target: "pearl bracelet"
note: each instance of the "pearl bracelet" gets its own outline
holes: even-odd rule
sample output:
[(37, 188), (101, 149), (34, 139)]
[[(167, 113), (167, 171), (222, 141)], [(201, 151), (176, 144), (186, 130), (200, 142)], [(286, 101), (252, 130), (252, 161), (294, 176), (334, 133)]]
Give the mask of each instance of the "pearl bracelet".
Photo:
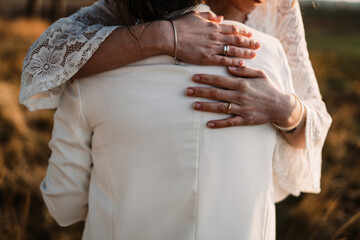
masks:
[(304, 116), (305, 110), (304, 104), (303, 104), (301, 100), (296, 94), (292, 93), (291, 93), (296, 99), (297, 105), (299, 102), (300, 106), (300, 115), (297, 121), (293, 124), (289, 126), (285, 127), (279, 125), (275, 122), (272, 122), (272, 125), (276, 128), (286, 133), (290, 133), (296, 130), (296, 129), (300, 124)]

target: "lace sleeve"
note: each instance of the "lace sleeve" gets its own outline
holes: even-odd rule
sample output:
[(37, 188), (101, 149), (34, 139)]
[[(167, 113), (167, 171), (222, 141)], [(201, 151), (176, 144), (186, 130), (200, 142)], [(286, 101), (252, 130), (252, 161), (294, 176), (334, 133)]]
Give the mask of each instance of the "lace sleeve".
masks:
[(116, 9), (105, 0), (101, 0), (91, 6), (83, 8), (73, 15), (67, 18), (63, 18), (52, 24), (32, 46), (25, 57), (21, 79), (20, 102), (28, 107), (32, 111), (40, 109), (53, 108), (57, 107), (64, 88), (64, 83), (77, 73), (80, 68), (88, 61), (101, 44), (114, 29), (118, 28), (115, 26), (118, 21), (117, 16), (113, 9)]
[(306, 130), (306, 149), (300, 149), (293, 148), (283, 137), (279, 135), (277, 145), (274, 152), (274, 162), (273, 160), (274, 176), (275, 200), (280, 201), (289, 194), (298, 195), (302, 192), (307, 192), (316, 193), (320, 192), (320, 187), (322, 150), (324, 142), (332, 120), (328, 113), (325, 105), (322, 100), (316, 78), (309, 58), (300, 8), (298, 1), (292, 6), (292, 0), (281, 0), (277, 7), (277, 18), (274, 36), (278, 38), (282, 44), (286, 54), (290, 67), (295, 91), (303, 101), (307, 111)]

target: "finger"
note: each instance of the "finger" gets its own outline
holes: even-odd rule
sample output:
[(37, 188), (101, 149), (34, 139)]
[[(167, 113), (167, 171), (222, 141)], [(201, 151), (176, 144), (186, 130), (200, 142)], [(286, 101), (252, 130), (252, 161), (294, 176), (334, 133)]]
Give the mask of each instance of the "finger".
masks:
[(245, 125), (244, 118), (243, 118), (240, 116), (234, 116), (232, 117), (219, 120), (213, 120), (208, 122), (207, 125), (210, 128), (223, 128), (237, 126), (241, 126)]
[(210, 21), (221, 22), (223, 20), (223, 16), (219, 16), (212, 12), (203, 12), (201, 13), (195, 12), (195, 14)]
[(210, 58), (210, 63), (208, 63), (212, 65), (223, 66), (237, 66), (239, 67), (244, 65), (244, 61), (243, 60), (239, 58), (226, 56), (216, 55), (212, 55)]
[(266, 75), (264, 71), (244, 66), (239, 67), (237, 66), (231, 66), (227, 68), (230, 74), (234, 75), (235, 76), (250, 78), (262, 78), (266, 77)]
[(195, 74), (193, 77), (193, 81), (199, 83), (209, 85), (220, 88), (232, 90), (238, 90), (243, 89), (245, 84), (241, 78), (228, 77), (216, 75), (204, 74)]
[[(255, 51), (243, 48), (235, 47), (237, 46), (232, 46), (228, 45), (229, 49), (227, 54), (226, 56), (236, 57), (241, 58), (250, 59), (255, 57), (256, 56), (256, 52)], [(219, 44), (219, 48), (218, 52), (221, 54), (223, 54), (224, 50), (224, 46), (220, 45)]]
[(260, 48), (260, 43), (254, 39), (242, 36), (232, 35), (223, 35), (223, 40), (224, 44), (232, 45), (234, 46), (241, 47), (245, 48), (256, 49)]
[(233, 114), (240, 115), (240, 106), (232, 102), (230, 106), (229, 104), (231, 103), (226, 102), (196, 102), (194, 103), (193, 104), (193, 109), (198, 110), (196, 111), (208, 112), (226, 114)]
[(236, 100), (236, 96), (234, 92), (235, 91), (215, 88), (195, 87), (190, 87), (186, 89), (185, 93), (187, 96), (194, 97), (204, 98), (219, 101), (231, 102), (235, 102)]
[(252, 33), (244, 28), (240, 27), (240, 26), (225, 24), (220, 24), (220, 32), (223, 34), (236, 35), (248, 37), (252, 37)]

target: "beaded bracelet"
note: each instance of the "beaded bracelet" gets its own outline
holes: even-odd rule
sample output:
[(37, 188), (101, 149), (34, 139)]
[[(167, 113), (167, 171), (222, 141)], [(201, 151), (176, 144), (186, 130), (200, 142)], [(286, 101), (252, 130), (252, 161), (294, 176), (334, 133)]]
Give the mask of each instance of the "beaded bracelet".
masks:
[(300, 115), (297, 121), (293, 124), (289, 126), (285, 127), (279, 125), (275, 122), (272, 122), (272, 125), (276, 128), (286, 133), (290, 133), (294, 132), (301, 122), (304, 116), (305, 110), (304, 104), (303, 104), (301, 100), (296, 94), (292, 93), (291, 93), (296, 99), (296, 107), (299, 102), (300, 106)]
[(176, 65), (180, 65), (180, 61), (177, 58), (177, 49), (178, 45), (177, 47), (178, 44), (177, 33), (175, 25), (172, 20), (168, 20), (171, 22), (174, 32), (174, 45), (175, 43), (174, 52), (174, 57), (175, 63)]

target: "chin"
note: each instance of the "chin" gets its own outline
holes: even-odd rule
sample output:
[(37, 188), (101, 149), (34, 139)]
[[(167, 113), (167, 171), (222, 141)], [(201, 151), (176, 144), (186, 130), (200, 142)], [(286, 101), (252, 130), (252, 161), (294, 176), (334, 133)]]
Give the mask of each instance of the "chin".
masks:
[(256, 7), (263, 3), (265, 1), (263, 0), (252, 0), (247, 2), (249, 3), (247, 4), (243, 7), (247, 9), (243, 9), (246, 11), (242, 11), (248, 13), (249, 13), (256, 9)]
[(250, 7), (250, 6), (247, 8), (243, 10), (245, 11), (241, 11), (247, 14), (249, 14), (254, 10), (256, 9), (257, 5), (253, 5), (253, 6)]

